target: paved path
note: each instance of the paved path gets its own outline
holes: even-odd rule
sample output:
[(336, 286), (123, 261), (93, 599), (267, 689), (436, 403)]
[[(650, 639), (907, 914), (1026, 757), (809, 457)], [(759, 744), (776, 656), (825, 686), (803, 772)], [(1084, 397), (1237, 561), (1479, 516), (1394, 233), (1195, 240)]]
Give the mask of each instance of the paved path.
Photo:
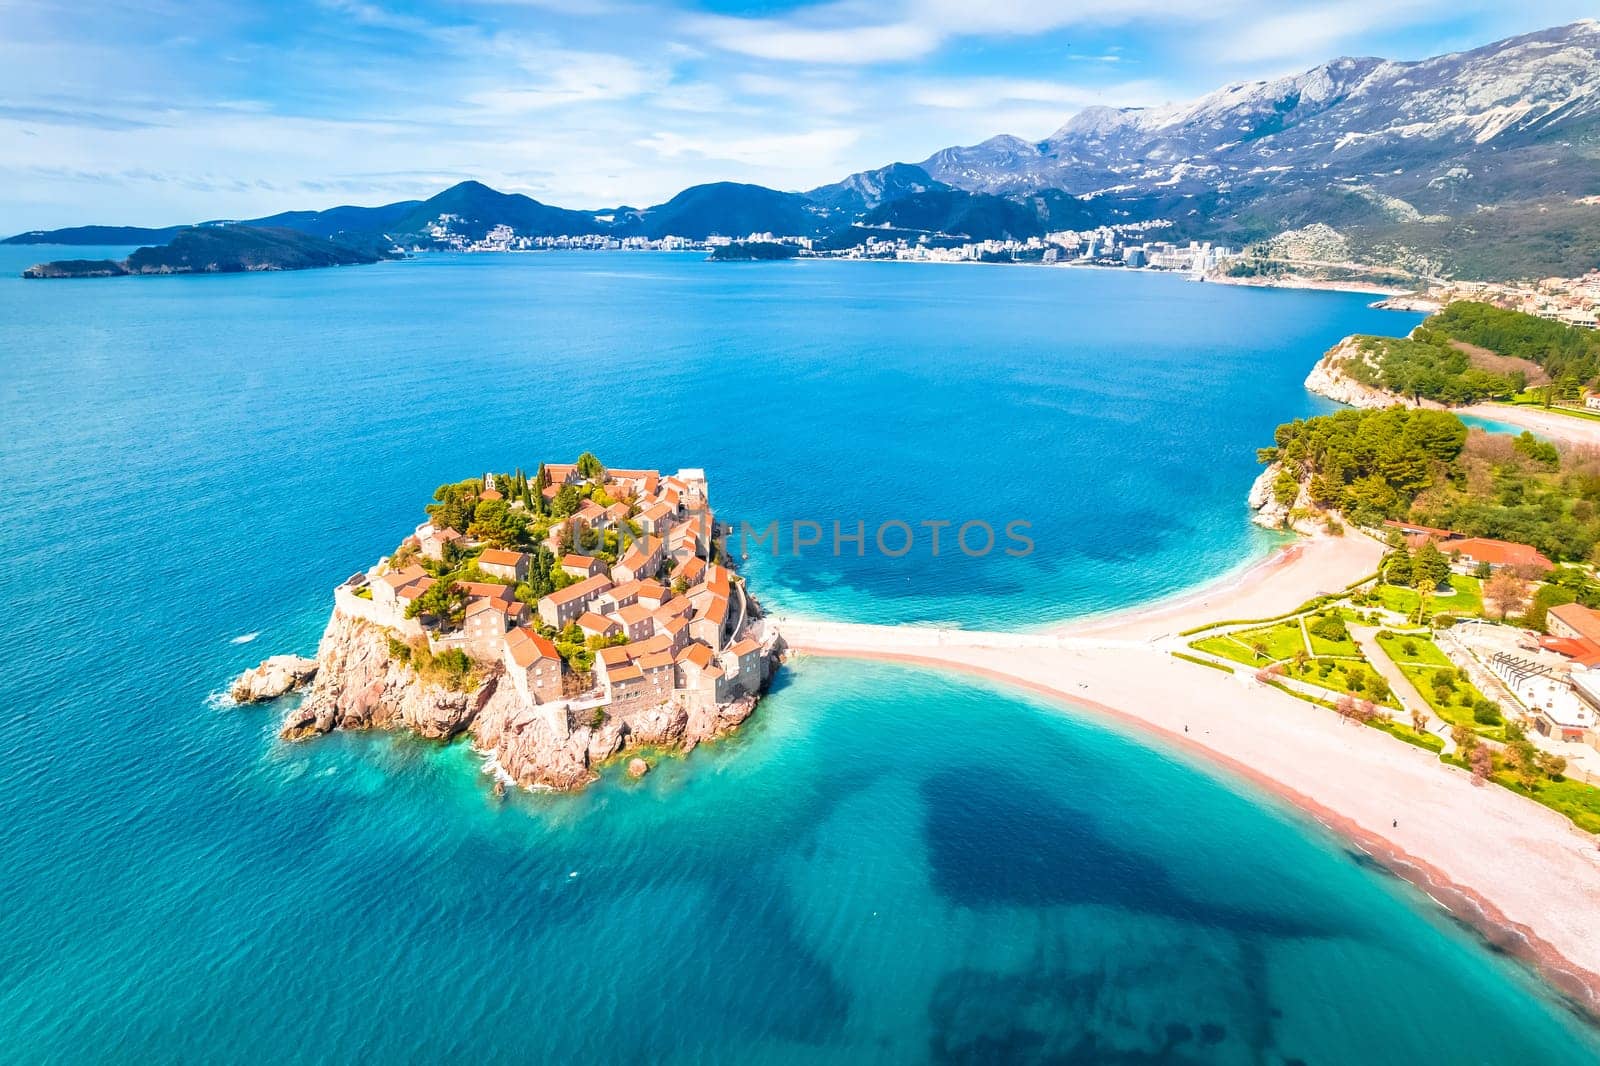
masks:
[(1376, 639), (1376, 629), (1350, 626), (1349, 631), (1374, 670), (1387, 681), (1406, 714), (1406, 724), (1410, 724), (1411, 713), (1414, 708), (1423, 714), (1428, 724), (1428, 731), (1440, 737), (1445, 743), (1444, 754), (1453, 754), (1456, 747), (1450, 733), (1449, 725), (1432, 713), (1431, 706), (1412, 682), (1388, 655)]

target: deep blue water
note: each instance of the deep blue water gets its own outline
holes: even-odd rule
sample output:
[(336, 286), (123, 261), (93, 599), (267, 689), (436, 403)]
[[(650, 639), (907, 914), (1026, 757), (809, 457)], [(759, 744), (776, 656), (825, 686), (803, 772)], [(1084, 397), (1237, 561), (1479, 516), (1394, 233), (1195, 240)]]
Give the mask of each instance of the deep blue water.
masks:
[(744, 521), (1031, 520), (1038, 551), (1023, 559), (914, 552), (901, 560), (753, 557), (749, 577), (775, 608), (857, 618), (1025, 625), (1159, 596), (1246, 561), (1263, 547), (1244, 523), (1242, 495), (1275, 422), (1317, 409), (1298, 386), (1311, 359), (1345, 332), (1407, 330), (1416, 318), (1368, 311), (1360, 297), (1242, 290), (1099, 272), (818, 263), (718, 267), (665, 255), (470, 257), (274, 276), (23, 283), (14, 275), (39, 249), (0, 249), (0, 472), (11, 491), (0, 533), (8, 667), (0, 676), (0, 1058), (19, 1061), (387, 1060), (964, 1061), (1051, 1057), (1059, 1061), (1586, 1062), (1597, 1043), (1529, 977), (1314, 829), (1251, 792), (1031, 698), (919, 671), (816, 661), (790, 671), (746, 732), (631, 784), (611, 778), (581, 796), (493, 798), (469, 750), (389, 737), (340, 737), (288, 747), (272, 737), (277, 710), (217, 708), (207, 697), (264, 653), (313, 647), (333, 584), (393, 544), (437, 482), (591, 448), (612, 464), (707, 465), (718, 511)]

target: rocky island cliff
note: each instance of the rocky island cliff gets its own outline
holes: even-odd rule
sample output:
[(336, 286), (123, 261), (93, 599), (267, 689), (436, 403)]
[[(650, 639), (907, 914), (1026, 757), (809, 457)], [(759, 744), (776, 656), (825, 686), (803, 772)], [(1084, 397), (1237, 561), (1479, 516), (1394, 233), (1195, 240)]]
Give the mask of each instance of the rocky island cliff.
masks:
[(236, 680), (233, 691), (239, 701), (273, 698), (310, 682), (303, 698), (283, 719), (280, 737), (295, 742), (338, 730), (405, 730), (429, 739), (469, 738), (501, 783), (531, 788), (572, 791), (594, 780), (602, 764), (634, 749), (684, 752), (735, 729), (751, 716), (776, 667), (774, 640), (757, 638), (759, 608), (720, 557), (718, 526), (709, 508), (704, 473), (606, 470), (587, 453), (577, 464), (544, 464), (533, 480), (518, 472), (440, 486), (422, 524), (389, 556), (334, 589), (334, 609), (313, 661), (277, 656)]
[(404, 730), (429, 739), (448, 740), (465, 734), (501, 780), (531, 789), (574, 790), (594, 781), (598, 767), (627, 751), (640, 748), (684, 752), (738, 728), (754, 711), (760, 693), (742, 694), (724, 703), (670, 699), (612, 714), (597, 693), (591, 700), (537, 704), (525, 699), (501, 664), (488, 664), (476, 685), (463, 691), (423, 678), (415, 667), (392, 654), (390, 632), (370, 622), (335, 611), (318, 647), (316, 678), (302, 702), (286, 714), (279, 734), (286, 740), (303, 740), (338, 730)]

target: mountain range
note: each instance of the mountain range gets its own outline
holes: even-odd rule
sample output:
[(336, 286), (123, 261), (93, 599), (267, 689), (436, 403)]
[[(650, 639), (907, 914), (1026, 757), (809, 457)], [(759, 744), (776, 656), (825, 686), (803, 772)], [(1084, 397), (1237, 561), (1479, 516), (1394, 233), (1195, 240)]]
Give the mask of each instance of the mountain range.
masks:
[[(801, 193), (728, 182), (694, 186), (656, 207), (572, 211), (468, 180), (424, 201), (284, 213), (248, 222), (334, 238), (377, 237), (426, 246), (440, 231), (476, 239), (503, 224), (519, 235), (738, 236), (758, 232), (826, 238), (831, 247), (847, 246), (865, 235), (861, 227), (963, 239), (1016, 238), (1104, 224), (1162, 220), (1157, 237), (1242, 243), (1278, 239), (1312, 225), (1323, 238), (1319, 255), (1469, 278), (1577, 274), (1600, 263), (1600, 21), (1582, 21), (1412, 63), (1346, 56), (1291, 77), (1230, 85), (1189, 103), (1150, 108), (1088, 107), (1040, 142), (1006, 136), (937, 151), (919, 164), (895, 163)], [(87, 227), (20, 234), (6, 243), (163, 243), (183, 228)]]

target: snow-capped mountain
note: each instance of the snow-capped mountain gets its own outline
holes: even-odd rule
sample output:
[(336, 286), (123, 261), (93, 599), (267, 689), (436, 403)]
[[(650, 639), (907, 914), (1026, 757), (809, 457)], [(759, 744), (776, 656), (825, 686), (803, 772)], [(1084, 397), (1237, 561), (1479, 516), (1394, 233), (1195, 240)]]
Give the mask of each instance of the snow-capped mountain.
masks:
[[(1583, 21), (1413, 63), (1370, 58), (1340, 58), (1292, 77), (1231, 85), (1192, 102), (1141, 109), (1088, 108), (1039, 143), (1002, 135), (973, 146), (943, 149), (921, 165), (933, 179), (967, 190), (1008, 193), (1055, 187), (1078, 195), (1249, 186), (1280, 189), (1315, 181), (1362, 181), (1428, 209), (1468, 199), (1491, 203), (1509, 194), (1559, 190), (1585, 196), (1600, 192), (1593, 137), (1600, 124), (1600, 21)], [(1554, 168), (1529, 189), (1519, 165), (1534, 162)]]

